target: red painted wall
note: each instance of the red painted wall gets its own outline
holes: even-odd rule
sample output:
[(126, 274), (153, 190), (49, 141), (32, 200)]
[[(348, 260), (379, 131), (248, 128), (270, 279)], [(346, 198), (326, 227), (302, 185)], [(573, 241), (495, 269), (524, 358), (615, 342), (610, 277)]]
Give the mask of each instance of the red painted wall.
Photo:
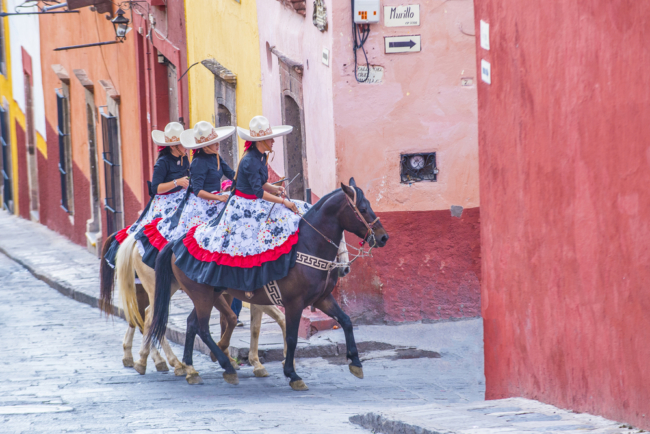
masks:
[(91, 218), (90, 203), (89, 197), (90, 183), (76, 161), (73, 161), (74, 201), (74, 218), (70, 219), (68, 213), (61, 208), (61, 193), (60, 174), (58, 166), (59, 162), (59, 149), (57, 133), (48, 120), (46, 121), (47, 147), (47, 159), (38, 151), (39, 195), (39, 212), (40, 222), (49, 228), (65, 236), (76, 243), (86, 247), (86, 240), (85, 233), (87, 220)]
[[(374, 323), (448, 319), (452, 318), (475, 317), (480, 315), (480, 278), (481, 274), (480, 251), (479, 208), (465, 209), (460, 218), (452, 217), (450, 211), (391, 212), (377, 213), (390, 238), (386, 247), (372, 250), (373, 257), (360, 259), (355, 262), (349, 275), (339, 281), (336, 291), (336, 295), (343, 308), (353, 319), (355, 323)], [(358, 246), (359, 239), (346, 232), (346, 242)]]
[(509, 1), (475, 0), (476, 34), (482, 19), (490, 24), (490, 51), (477, 47), (477, 67), (483, 58), (491, 63), (492, 84), (478, 83), (482, 259), (482, 307), (485, 329), (486, 398), (525, 396), (582, 412), (596, 413), (648, 429), (650, 425), (650, 183), (650, 50), (650, 2), (593, 0), (588, 2)]

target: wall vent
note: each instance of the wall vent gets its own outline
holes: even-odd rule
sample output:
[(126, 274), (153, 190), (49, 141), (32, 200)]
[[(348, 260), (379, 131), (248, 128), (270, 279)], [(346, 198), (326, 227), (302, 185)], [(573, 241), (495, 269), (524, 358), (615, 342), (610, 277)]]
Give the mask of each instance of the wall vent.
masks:
[(400, 154), (400, 171), (401, 183), (405, 183), (409, 184), (422, 181), (437, 181), (438, 169), (436, 163), (436, 152), (430, 153)]

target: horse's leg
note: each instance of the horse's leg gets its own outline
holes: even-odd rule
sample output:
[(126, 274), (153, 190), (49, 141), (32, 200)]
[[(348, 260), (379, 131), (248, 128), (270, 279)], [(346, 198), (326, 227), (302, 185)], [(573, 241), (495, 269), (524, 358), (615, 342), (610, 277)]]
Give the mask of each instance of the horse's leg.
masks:
[(132, 353), (132, 345), (135, 331), (135, 327), (130, 324), (124, 336), (123, 345), (123, 349), (124, 353), (123, 362), (124, 367), (134, 367), (134, 361)]
[(263, 316), (263, 311), (260, 306), (252, 304), (250, 306), (250, 324), (251, 334), (249, 352), (248, 356), (249, 364), (254, 368), (253, 372), (256, 377), (265, 377), (269, 376), (269, 373), (261, 363), (259, 359), (258, 349), (262, 318)]
[[(149, 298), (142, 284), (135, 285), (136, 291), (136, 296), (138, 304), (138, 312), (141, 318), (144, 318), (144, 323), (141, 331), (144, 337), (148, 331), (152, 318), (152, 310), (148, 309), (149, 303)], [(134, 368), (140, 375), (145, 375), (147, 366), (147, 360), (150, 353), (150, 346), (146, 345), (146, 339), (143, 338), (139, 353), (140, 359), (134, 363)], [(158, 364), (160, 361), (160, 356), (157, 352), (158, 360), (154, 359), (154, 363)], [(158, 370), (159, 365), (155, 366)]]
[(196, 311), (194, 308), (187, 319), (186, 335), (183, 359), (183, 364), (186, 374), (186, 381), (190, 384), (203, 384), (203, 381), (196, 370), (193, 367), (193, 354), (195, 338), (198, 332), (198, 321)]
[(284, 348), (283, 355), (286, 359), (287, 350), (286, 339), (286, 322), (284, 313), (279, 309), (275, 306), (267, 305), (259, 305), (255, 307), (260, 309), (274, 320), (275, 320), (282, 330), (284, 343)]
[(303, 308), (305, 306), (295, 305), (289, 305), (285, 307), (286, 317), (286, 326), (287, 330), (286, 337), (287, 353), (284, 368), (284, 375), (290, 379), (290, 386), (295, 390), (299, 391), (308, 390), (308, 388), (302, 379), (296, 374), (294, 361), (296, 346), (297, 346), (299, 326)]
[[(225, 371), (223, 375), (224, 380), (231, 384), (238, 384), (239, 382), (237, 374), (228, 357), (221, 349), (213, 339), (210, 333), (209, 326), (210, 315), (213, 305), (216, 305), (222, 315), (229, 311), (234, 317), (234, 313), (230, 310), (230, 306), (225, 306), (225, 302), (223, 297), (214, 297), (214, 291), (210, 295), (212, 299), (206, 297), (208, 291), (196, 291), (191, 297), (194, 303), (198, 320), (198, 334), (201, 339), (216, 356), (220, 365)], [(230, 337), (228, 335), (228, 343)], [(223, 309), (224, 305), (226, 309)]]
[(354, 337), (352, 323), (348, 315), (343, 311), (334, 298), (332, 294), (331, 294), (314, 304), (314, 306), (337, 321), (341, 326), (345, 334), (347, 351), (346, 358), (351, 360), (349, 367), (350, 372), (355, 376), (361, 379), (363, 378), (363, 371)]
[[(226, 355), (235, 370), (239, 370), (240, 368), (236, 360), (229, 356), (229, 347), (232, 334), (236, 326), (237, 321), (237, 317), (230, 307), (232, 302), (233, 297), (223, 292), (220, 294), (215, 293), (214, 306), (220, 313), (220, 318), (221, 336), (217, 345)], [(217, 359), (212, 351), (210, 355), (214, 363)]]

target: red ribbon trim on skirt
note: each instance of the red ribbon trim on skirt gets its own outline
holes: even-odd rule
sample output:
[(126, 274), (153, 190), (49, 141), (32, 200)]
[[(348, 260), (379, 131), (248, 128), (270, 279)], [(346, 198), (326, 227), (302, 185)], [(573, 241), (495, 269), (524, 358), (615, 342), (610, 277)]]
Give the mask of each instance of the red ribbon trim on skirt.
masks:
[(131, 225), (130, 225), (117, 232), (115, 236), (115, 240), (118, 241), (119, 244), (122, 244), (124, 240), (128, 237), (128, 233), (127, 232)]
[(148, 239), (151, 245), (155, 247), (160, 252), (166, 245), (169, 241), (157, 230), (157, 225), (163, 218), (157, 218), (150, 223), (144, 226), (144, 234)]
[(202, 248), (197, 242), (194, 237), (195, 231), (200, 226), (195, 226), (189, 230), (183, 241), (189, 253), (196, 259), (203, 262), (214, 262), (218, 265), (223, 265), (241, 268), (251, 268), (256, 266), (260, 266), (264, 263), (277, 260), (281, 256), (290, 252), (292, 248), (298, 241), (298, 230), (293, 234), (281, 245), (256, 255), (242, 256), (233, 256), (223, 253), (210, 251)]
[(243, 198), (253, 200), (258, 198), (256, 195), (252, 194), (246, 194), (242, 192), (239, 190), (235, 190), (235, 195)]

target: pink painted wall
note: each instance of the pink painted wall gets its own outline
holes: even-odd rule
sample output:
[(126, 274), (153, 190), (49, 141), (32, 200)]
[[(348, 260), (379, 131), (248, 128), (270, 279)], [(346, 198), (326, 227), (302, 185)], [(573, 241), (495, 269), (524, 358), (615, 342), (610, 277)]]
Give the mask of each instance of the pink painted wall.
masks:
[[(267, 43), (305, 66), (303, 80), (309, 185), (317, 196), (322, 196), (353, 176), (369, 198), (392, 237), (387, 248), (376, 250), (373, 258), (356, 263), (351, 274), (341, 281), (336, 293), (341, 304), (357, 323), (432, 320), (478, 316), (480, 309), (479, 214), (476, 86), (461, 87), (461, 77), (475, 77), (475, 39), (462, 32), (473, 32), (473, 5), (471, 1), (451, 2), (441, 5), (421, 4), (421, 27), (385, 28), (382, 23), (373, 25), (366, 46), (371, 64), (385, 67), (382, 84), (357, 84), (353, 76), (350, 3), (326, 1), (329, 29), (321, 34), (312, 23), (313, 2), (307, 1), (306, 19), (276, 0), (257, 1), (261, 57), (264, 113), (274, 123), (281, 123), (280, 81), (277, 58), (268, 52)], [(421, 182), (411, 186), (400, 184), (400, 153), (437, 151), (439, 182)], [(410, 32), (422, 35), (422, 53), (383, 55), (383, 36), (402, 35)], [(284, 175), (284, 160), (279, 150), (272, 167)], [(450, 208), (454, 204), (466, 208), (461, 218), (451, 217)], [(330, 67), (323, 65), (321, 59), (323, 47), (330, 50)]]
[(491, 63), (492, 85), (479, 84), (479, 137), (481, 185), (482, 291), (485, 345), (486, 398), (491, 399), (522, 395), (581, 412), (595, 413), (649, 430), (650, 426), (650, 189), (650, 104), (650, 51), (650, 2), (594, 0), (589, 2), (508, 1), (476, 0), (476, 29), (482, 19), (490, 24), (490, 51), (477, 48), (477, 66), (483, 58)]
[[(336, 188), (336, 165), (332, 84), (332, 69), (320, 63), (323, 48), (331, 49), (332, 31), (321, 33), (312, 23), (313, 2), (307, 2), (307, 19), (276, 0), (257, 1), (262, 77), (263, 106), (264, 114), (274, 125), (282, 124), (280, 75), (277, 57), (266, 48), (274, 46), (287, 57), (303, 63), (304, 115), (307, 157), (308, 162), (306, 170), (310, 188), (320, 197)], [(271, 165), (280, 176), (285, 174), (282, 140), (276, 139), (276, 155)], [(331, 10), (331, 1), (326, 1), (327, 9)]]
[[(420, 4), (421, 25), (417, 27), (383, 27), (383, 14), (380, 23), (372, 25), (366, 48), (370, 64), (384, 66), (384, 79), (382, 84), (358, 84), (354, 77), (350, 2), (335, 2), (330, 32), (334, 35), (332, 65), (337, 157), (337, 177), (346, 181), (352, 175), (372, 200), (374, 209), (380, 211), (416, 211), (449, 209), (452, 204), (472, 208), (479, 207), (476, 86), (461, 87), (461, 77), (475, 77), (475, 38), (462, 32), (473, 33), (473, 3), (469, 1), (427, 3), (409, 0), (389, 4)], [(440, 171), (437, 183), (421, 182), (410, 186), (400, 183), (399, 170), (400, 153), (437, 151), (437, 163)], [(384, 36), (421, 34), (421, 53), (384, 54)]]

